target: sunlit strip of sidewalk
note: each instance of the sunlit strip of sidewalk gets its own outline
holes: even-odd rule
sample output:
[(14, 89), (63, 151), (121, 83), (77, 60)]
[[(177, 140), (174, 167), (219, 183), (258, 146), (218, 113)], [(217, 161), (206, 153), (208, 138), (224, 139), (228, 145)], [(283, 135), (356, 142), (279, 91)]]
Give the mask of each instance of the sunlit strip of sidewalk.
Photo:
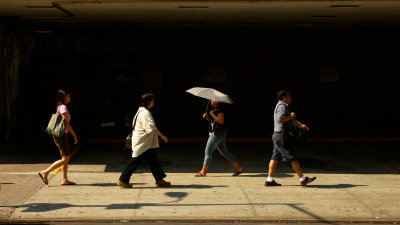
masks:
[[(0, 175), (34, 175), (32, 174), (36, 175), (39, 173), (37, 172), (0, 172)], [(54, 170), (53, 173), (55, 173)]]

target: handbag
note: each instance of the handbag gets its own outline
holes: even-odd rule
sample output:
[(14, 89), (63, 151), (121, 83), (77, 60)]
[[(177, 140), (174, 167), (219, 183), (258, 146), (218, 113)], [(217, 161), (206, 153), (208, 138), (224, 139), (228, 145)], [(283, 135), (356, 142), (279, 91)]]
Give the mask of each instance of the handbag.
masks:
[(306, 143), (307, 133), (305, 130), (296, 125), (292, 127), (286, 126), (282, 126), (281, 135), (282, 135), (281, 142), (283, 143), (281, 143), (284, 148), (291, 148), (300, 147)]
[(46, 129), (45, 132), (55, 137), (60, 137), (64, 135), (65, 130), (66, 126), (65, 124), (65, 120), (58, 112), (58, 111), (59, 106), (57, 109), (57, 112), (51, 116), (50, 120)]
[(139, 110), (135, 116), (134, 125), (133, 123), (132, 130), (128, 135), (125, 140), (125, 145), (124, 149), (127, 150), (129, 149), (130, 151), (132, 148), (132, 135), (135, 128), (137, 117), (139, 113)]
[(282, 147), (286, 148), (291, 149), (291, 148), (300, 147), (305, 144), (307, 136), (307, 132), (296, 124), (290, 125), (290, 120), (282, 125), (281, 136), (282, 136), (281, 141), (281, 143)]

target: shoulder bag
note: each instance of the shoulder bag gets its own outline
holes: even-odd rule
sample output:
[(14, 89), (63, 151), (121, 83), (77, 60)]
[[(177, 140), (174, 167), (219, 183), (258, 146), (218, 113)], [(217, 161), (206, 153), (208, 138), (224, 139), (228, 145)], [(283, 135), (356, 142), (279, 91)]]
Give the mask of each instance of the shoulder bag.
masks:
[[(292, 126), (287, 125), (283, 123), (281, 133), (282, 136), (281, 141), (281, 145), (285, 148), (292, 149), (290, 148), (300, 147), (306, 143), (307, 136), (307, 132), (296, 124)], [(286, 122), (289, 123), (289, 122), (290, 121)]]
[(66, 127), (65, 120), (58, 112), (60, 105), (57, 109), (57, 112), (51, 116), (50, 120), (46, 129), (45, 132), (55, 137), (60, 137), (64, 135), (65, 129)]

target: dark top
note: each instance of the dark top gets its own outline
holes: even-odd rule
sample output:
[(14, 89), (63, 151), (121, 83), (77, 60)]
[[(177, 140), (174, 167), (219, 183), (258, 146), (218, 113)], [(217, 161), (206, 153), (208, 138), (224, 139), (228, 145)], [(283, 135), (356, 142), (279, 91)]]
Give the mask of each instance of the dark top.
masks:
[[(221, 124), (223, 125), (217, 123), (211, 115), (208, 117), (210, 118), (208, 130), (210, 132), (217, 132), (215, 133), (223, 132), (227, 131), (226, 121), (227, 122), (226, 117), (225, 116), (224, 123), (225, 124)], [(214, 112), (214, 114), (218, 116), (219, 113), (224, 113), (224, 110), (220, 109), (216, 109)]]

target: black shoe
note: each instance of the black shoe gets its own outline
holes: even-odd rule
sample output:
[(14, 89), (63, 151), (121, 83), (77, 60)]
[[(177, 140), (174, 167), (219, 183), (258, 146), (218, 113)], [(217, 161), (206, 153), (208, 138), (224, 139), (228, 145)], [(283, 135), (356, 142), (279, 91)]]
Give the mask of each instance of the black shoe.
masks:
[(275, 182), (275, 180), (271, 181), (272, 182), (267, 181), (265, 182), (265, 186), (281, 186), (281, 184)]
[(307, 177), (306, 176), (304, 181), (300, 181), (300, 182), (302, 186), (305, 186), (309, 183), (313, 182), (317, 177), (313, 177), (311, 178)]

